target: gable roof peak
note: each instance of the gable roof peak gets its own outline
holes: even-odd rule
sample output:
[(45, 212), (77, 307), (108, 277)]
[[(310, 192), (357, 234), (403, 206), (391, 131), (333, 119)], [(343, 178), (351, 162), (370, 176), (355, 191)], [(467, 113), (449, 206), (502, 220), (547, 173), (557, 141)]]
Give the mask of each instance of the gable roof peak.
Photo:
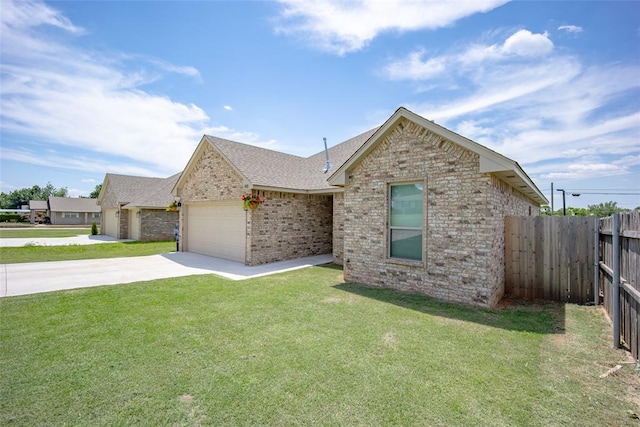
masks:
[(480, 144), (450, 130), (403, 107), (399, 107), (371, 137), (345, 162), (329, 177), (328, 182), (333, 185), (344, 186), (348, 181), (348, 173), (358, 162), (372, 151), (375, 146), (391, 132), (401, 120), (408, 120), (466, 149), (479, 155), (480, 163), (479, 173), (492, 173), (540, 204), (548, 203), (546, 198), (520, 166), (517, 162)]

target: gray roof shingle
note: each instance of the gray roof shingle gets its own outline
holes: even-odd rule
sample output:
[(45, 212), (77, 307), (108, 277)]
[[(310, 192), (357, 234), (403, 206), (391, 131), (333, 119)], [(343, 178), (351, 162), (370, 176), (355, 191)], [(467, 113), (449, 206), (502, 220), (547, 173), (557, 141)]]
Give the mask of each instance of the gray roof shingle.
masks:
[[(323, 173), (325, 162), (325, 155), (324, 150), (312, 156), (305, 158), (224, 139), (205, 135), (206, 140), (220, 151), (225, 158), (232, 164), (255, 186), (261, 186), (297, 190), (336, 190), (326, 181), (330, 174)], [(375, 132), (376, 128), (329, 148), (329, 159), (332, 165), (332, 170), (336, 169), (351, 157), (360, 146)]]
[(47, 201), (35, 200), (30, 200), (29, 203), (29, 209), (32, 210), (48, 210), (48, 205)]
[(80, 198), (58, 197), (49, 197), (49, 207), (52, 212), (84, 212), (95, 213), (100, 212), (100, 208), (97, 204), (97, 199), (91, 198)]
[(175, 199), (171, 194), (171, 190), (181, 174), (176, 174), (167, 178), (145, 177), (115, 174), (107, 173), (105, 179), (119, 204), (129, 207), (164, 208)]

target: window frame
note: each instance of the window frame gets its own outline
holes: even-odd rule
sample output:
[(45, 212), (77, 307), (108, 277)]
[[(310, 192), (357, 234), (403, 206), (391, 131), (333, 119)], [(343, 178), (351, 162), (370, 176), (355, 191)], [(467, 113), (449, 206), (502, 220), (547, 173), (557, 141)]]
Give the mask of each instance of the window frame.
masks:
[[(389, 263), (408, 265), (419, 265), (426, 266), (427, 258), (427, 247), (426, 243), (427, 231), (427, 178), (421, 179), (408, 179), (387, 181), (386, 189), (387, 189), (386, 201), (387, 205), (386, 232), (385, 241), (386, 239), (386, 259)], [(416, 184), (422, 184), (422, 221), (420, 227), (391, 226), (391, 205), (392, 187), (404, 185), (414, 185)], [(392, 235), (392, 230), (412, 230), (421, 232), (421, 245), (422, 259), (403, 258), (391, 255), (392, 245), (391, 239)]]
[(62, 211), (62, 218), (69, 219), (79, 219), (80, 217), (80, 213), (78, 212), (68, 212), (64, 211), (63, 213)]

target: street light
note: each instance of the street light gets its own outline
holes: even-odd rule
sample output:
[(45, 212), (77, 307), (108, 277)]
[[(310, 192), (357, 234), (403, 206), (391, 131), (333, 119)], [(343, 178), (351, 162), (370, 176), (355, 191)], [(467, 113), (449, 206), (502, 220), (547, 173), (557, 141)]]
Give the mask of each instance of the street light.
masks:
[(566, 216), (566, 197), (565, 190), (563, 189), (557, 189), (557, 191), (562, 192), (563, 211), (563, 216)]
[[(562, 192), (563, 210), (563, 216), (566, 216), (566, 193), (565, 195), (566, 190), (562, 189), (557, 189), (557, 191)], [(570, 194), (574, 197), (578, 197), (582, 194), (578, 193), (572, 193)]]

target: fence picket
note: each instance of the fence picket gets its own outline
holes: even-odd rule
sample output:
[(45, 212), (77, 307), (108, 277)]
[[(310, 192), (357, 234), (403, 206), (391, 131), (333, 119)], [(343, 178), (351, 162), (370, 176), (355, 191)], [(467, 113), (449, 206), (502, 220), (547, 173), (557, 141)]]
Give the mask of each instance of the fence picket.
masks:
[[(612, 294), (614, 265), (613, 236), (613, 218), (577, 217), (507, 217), (505, 224), (505, 293), (520, 298), (537, 299), (584, 304), (598, 299), (594, 293), (594, 288), (603, 298), (603, 305), (609, 316), (613, 317), (615, 298)], [(620, 299), (620, 336), (637, 361), (640, 357), (640, 211), (620, 214), (620, 232), (618, 237), (620, 250)], [(596, 239), (599, 227), (599, 260), (595, 259)], [(597, 285), (594, 281), (596, 266), (600, 271)]]

